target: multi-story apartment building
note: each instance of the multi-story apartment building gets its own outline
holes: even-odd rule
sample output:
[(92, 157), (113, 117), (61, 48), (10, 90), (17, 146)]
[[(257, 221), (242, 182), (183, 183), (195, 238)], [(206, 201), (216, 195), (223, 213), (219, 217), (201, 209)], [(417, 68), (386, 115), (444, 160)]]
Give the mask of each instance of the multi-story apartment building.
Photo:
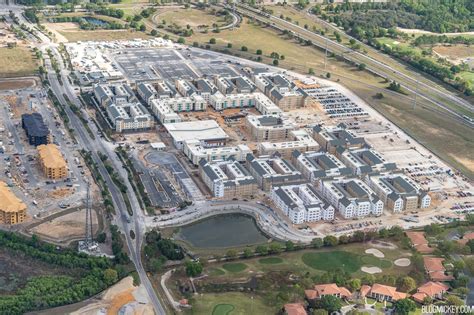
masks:
[(250, 196), (256, 193), (257, 189), (257, 182), (239, 162), (231, 160), (215, 162), (209, 162), (203, 159), (199, 163), (199, 167), (201, 178), (211, 191), (214, 197), (227, 199), (239, 197)]
[(175, 81), (175, 85), (179, 93), (185, 97), (189, 97), (194, 95), (197, 94), (197, 91), (194, 85), (190, 82), (186, 80), (182, 79), (178, 79), (176, 80)]
[(168, 100), (171, 100), (169, 99), (153, 99), (150, 103), (150, 107), (152, 111), (156, 116), (157, 118), (162, 124), (173, 123), (181, 122), (181, 118), (168, 104)]
[(336, 155), (349, 167), (353, 170), (356, 175), (360, 175), (367, 174), (374, 172), (378, 172), (391, 171), (396, 169), (396, 164), (387, 162), (378, 152), (372, 149), (367, 148), (347, 150), (343, 146), (336, 148)]
[(246, 160), (247, 167), (257, 181), (258, 185), (265, 191), (270, 191), (273, 186), (277, 185), (302, 183), (304, 179), (300, 172), (297, 170), (287, 161), (278, 157), (263, 157), (255, 158), (252, 154), (248, 154)]
[(206, 78), (201, 78), (194, 81), (194, 84), (197, 90), (198, 94), (202, 96), (206, 102), (210, 103), (210, 97), (215, 94), (218, 90), (214, 83), (210, 80)]
[(45, 123), (44, 123), (42, 115), (38, 113), (33, 113), (31, 114), (24, 114), (21, 116), (22, 122), (22, 127), (25, 131), (29, 144), (36, 146), (49, 143), (51, 138), (49, 129)]
[(149, 105), (151, 100), (156, 98), (158, 97), (158, 93), (151, 83), (140, 83), (138, 84), (137, 85), (137, 92), (138, 94), (145, 103)]
[(345, 165), (333, 155), (323, 151), (317, 152), (309, 152), (293, 151), (292, 156), (292, 163), (304, 176), (306, 178), (318, 186), (320, 180), (325, 178), (352, 175), (352, 170)]
[(113, 104), (106, 107), (106, 111), (113, 126), (116, 132), (127, 132), (149, 130), (154, 126), (154, 121), (152, 116), (150, 115), (145, 107), (139, 103), (124, 103), (120, 104)]
[(355, 178), (345, 178), (347, 179), (335, 180), (323, 180), (318, 188), (321, 193), (338, 211), (345, 219), (364, 217), (370, 215), (378, 216), (382, 214), (384, 205), (382, 200), (379, 199), (370, 189), (367, 185), (360, 180)]
[(120, 105), (127, 103), (134, 103), (139, 102), (135, 95), (131, 87), (126, 84), (118, 83), (116, 84), (96, 84), (93, 89), (95, 98), (100, 106), (106, 107), (112, 104)]
[(259, 143), (257, 148), (259, 155), (273, 155), (278, 153), (282, 158), (288, 159), (292, 159), (292, 153), (296, 150), (302, 153), (309, 151), (316, 151), (319, 149), (319, 145), (303, 128), (298, 130), (294, 130), (290, 132), (291, 138), (292, 141), (276, 142), (263, 142)]
[(324, 127), (318, 126), (313, 127), (313, 136), (316, 141), (320, 144), (321, 148), (327, 151), (332, 154), (336, 154), (336, 150), (338, 147), (342, 147), (346, 149), (359, 149), (365, 146), (366, 144), (363, 137), (358, 137), (354, 135), (351, 131), (347, 130), (346, 126), (342, 123), (337, 126)]
[(312, 186), (308, 184), (300, 184), (298, 185), (286, 185), (273, 187), (271, 194), (271, 199), (289, 218), (294, 224), (301, 224), (305, 222), (313, 222), (323, 220), (334, 220), (334, 207), (324, 202), (320, 199)]
[(258, 92), (254, 92), (256, 93), (253, 93), (255, 105), (255, 108), (263, 115), (280, 115), (282, 112), (282, 110), (266, 96), (262, 93)]
[(231, 108), (238, 108), (255, 107), (255, 99), (253, 94), (244, 94), (240, 93), (236, 94), (225, 94), (225, 95), (218, 91), (214, 94), (210, 96), (209, 100), (209, 104), (216, 110), (223, 110)]
[(176, 97), (178, 93), (175, 87), (170, 83), (166, 81), (160, 81), (156, 83), (157, 91), (158, 98), (171, 98)]
[(11, 191), (6, 183), (0, 180), (0, 224), (5, 224), (9, 225), (13, 224), (22, 223), (26, 218), (26, 205)]
[(241, 162), (245, 161), (247, 154), (252, 153), (248, 146), (242, 144), (235, 146), (207, 147), (202, 145), (200, 141), (195, 140), (184, 141), (183, 152), (194, 165), (198, 165), (201, 160), (205, 160), (209, 162), (214, 161), (223, 160), (227, 160), (231, 159), (236, 161)]
[(291, 139), (291, 131), (295, 130), (297, 126), (289, 120), (283, 120), (280, 116), (274, 115), (248, 115), (246, 118), (246, 127), (249, 131), (252, 137), (252, 139), (258, 142), (269, 141), (279, 141), (289, 139)]
[(61, 179), (67, 177), (68, 173), (67, 164), (60, 151), (58, 147), (54, 144), (48, 144), (46, 145), (41, 145), (37, 147), (38, 152), (39, 156), (39, 163), (45, 177), (55, 180)]
[(411, 211), (415, 210), (418, 208), (426, 208), (430, 206), (431, 202), (431, 197), (426, 192), (422, 191), (414, 181), (402, 174), (387, 174), (383, 175), (370, 175), (366, 177), (369, 186), (385, 204), (387, 208), (394, 212)]

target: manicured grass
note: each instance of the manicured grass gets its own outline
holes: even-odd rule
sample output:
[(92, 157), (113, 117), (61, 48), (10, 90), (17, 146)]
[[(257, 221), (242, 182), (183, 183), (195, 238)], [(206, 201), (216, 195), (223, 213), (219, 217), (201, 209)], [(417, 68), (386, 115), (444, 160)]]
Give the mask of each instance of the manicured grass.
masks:
[(0, 48), (0, 77), (10, 77), (25, 76), (34, 74), (37, 70), (39, 65), (37, 60), (33, 53), (29, 49), (25, 47), (16, 47), (12, 48)]
[(215, 306), (213, 310), (212, 315), (227, 315), (231, 313), (235, 308), (233, 305), (229, 304), (219, 304)]
[(342, 269), (350, 273), (356, 272), (361, 268), (361, 264), (359, 259), (359, 255), (350, 252), (342, 251), (333, 251), (331, 252), (314, 252), (306, 253), (302, 255), (302, 259), (305, 264), (315, 269), (327, 271)]
[(247, 265), (243, 263), (227, 263), (222, 266), (225, 270), (229, 272), (236, 273), (241, 272), (247, 268)]
[(384, 259), (380, 259), (371, 255), (365, 255), (361, 257), (360, 256), (360, 260), (363, 265), (379, 267), (383, 269), (388, 268), (390, 268), (392, 265), (393, 264), (389, 261)]
[[(221, 293), (215, 294), (207, 293), (198, 295), (193, 298), (192, 309), (185, 311), (185, 314), (202, 315), (215, 315), (219, 314), (239, 315), (276, 314), (279, 308), (269, 306), (264, 303), (262, 298), (258, 296), (235, 292), (230, 292), (228, 293)], [(223, 313), (229, 309), (222, 307), (215, 308), (222, 305), (229, 305), (235, 308), (229, 313)], [(220, 313), (216, 313), (217, 310)]]
[(283, 263), (283, 259), (279, 257), (267, 257), (269, 258), (265, 258), (259, 259), (259, 263), (262, 264), (278, 264)]
[(219, 268), (210, 268), (209, 271), (208, 271), (211, 276), (220, 276), (225, 274), (226, 272), (223, 270)]

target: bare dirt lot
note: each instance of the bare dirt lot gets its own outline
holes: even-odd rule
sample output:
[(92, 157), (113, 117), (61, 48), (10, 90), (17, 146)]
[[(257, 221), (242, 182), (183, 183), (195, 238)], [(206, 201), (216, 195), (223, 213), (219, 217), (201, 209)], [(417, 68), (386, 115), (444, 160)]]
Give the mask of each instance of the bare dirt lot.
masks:
[(7, 80), (1, 80), (0, 83), (0, 90), (12, 90), (21, 89), (34, 86), (36, 84), (34, 80), (33, 79), (27, 80), (16, 80), (11, 79)]
[(474, 58), (474, 47), (460, 44), (461, 45), (442, 45), (434, 47), (433, 50), (435, 53), (452, 61), (456, 63), (460, 63), (467, 58)]
[[(81, 209), (80, 211), (73, 212), (41, 224), (31, 229), (31, 231), (42, 236), (59, 241), (66, 241), (81, 237), (84, 235), (85, 225), (85, 209)], [(98, 221), (97, 216), (95, 211), (92, 211), (92, 220), (93, 230), (95, 234), (98, 229)]]

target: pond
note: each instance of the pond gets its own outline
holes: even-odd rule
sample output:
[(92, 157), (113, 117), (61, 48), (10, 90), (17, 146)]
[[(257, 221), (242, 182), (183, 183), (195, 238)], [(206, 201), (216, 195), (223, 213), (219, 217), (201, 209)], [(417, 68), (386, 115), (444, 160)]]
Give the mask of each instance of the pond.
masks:
[(105, 21), (92, 17), (83, 17), (83, 21), (84, 20), (88, 23), (98, 26), (103, 27), (101, 26), (106, 26), (108, 23)]
[(268, 239), (258, 228), (254, 219), (249, 216), (241, 214), (224, 214), (211, 217), (189, 225), (181, 227), (178, 233), (174, 235), (175, 239), (181, 240), (197, 248), (221, 248), (243, 246), (265, 243)]

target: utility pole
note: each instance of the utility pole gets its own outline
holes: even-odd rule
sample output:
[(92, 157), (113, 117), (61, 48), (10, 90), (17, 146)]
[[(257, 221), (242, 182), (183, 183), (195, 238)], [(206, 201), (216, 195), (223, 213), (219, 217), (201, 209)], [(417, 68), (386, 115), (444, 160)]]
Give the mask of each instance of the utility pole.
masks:
[(86, 205), (86, 216), (85, 235), (85, 239), (84, 243), (86, 248), (89, 248), (92, 244), (92, 217), (91, 210), (90, 189), (90, 182), (87, 182), (87, 186)]
[(417, 79), (416, 84), (414, 99), (413, 110), (415, 110), (416, 109), (417, 101), (418, 90), (419, 80), (418, 81)]

